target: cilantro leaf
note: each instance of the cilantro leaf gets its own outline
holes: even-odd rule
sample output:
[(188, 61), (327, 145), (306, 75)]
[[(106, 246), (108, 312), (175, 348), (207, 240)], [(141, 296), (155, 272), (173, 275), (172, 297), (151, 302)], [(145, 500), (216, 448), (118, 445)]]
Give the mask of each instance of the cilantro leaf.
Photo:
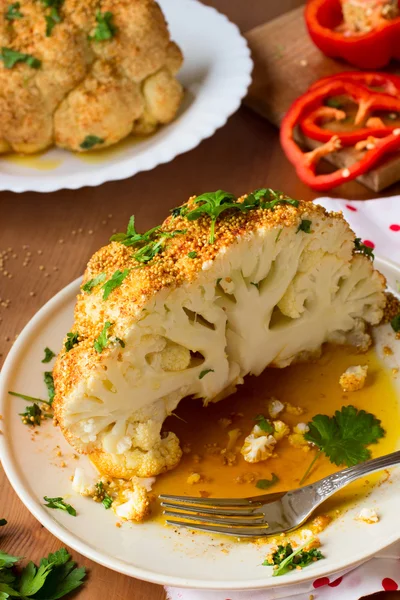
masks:
[(362, 242), (361, 238), (356, 238), (354, 241), (354, 252), (363, 254), (372, 260), (374, 260), (374, 256), (373, 249), (369, 246), (368, 246), (363, 243)]
[(46, 600), (56, 600), (66, 595), (81, 585), (86, 572), (84, 568), (76, 568), (76, 563), (71, 560), (71, 556), (65, 548), (61, 548), (60, 550), (54, 553), (50, 553), (47, 558), (41, 560), (40, 565), (52, 564), (52, 569), (45, 582), (43, 587), (34, 598)]
[(44, 372), (44, 381), (47, 387), (49, 399), (49, 403), (52, 404), (53, 401), (55, 396), (55, 392), (54, 381), (53, 377), (52, 372)]
[(178, 230), (171, 232), (164, 232), (158, 231), (156, 235), (156, 240), (150, 242), (137, 251), (133, 256), (137, 261), (142, 263), (146, 263), (152, 260), (156, 255), (162, 251), (163, 246), (166, 239), (174, 238), (175, 236), (185, 234), (187, 230)]
[(7, 524), (7, 520), (5, 519), (0, 519), (0, 527), (3, 526), (5, 526)]
[(9, 5), (5, 14), (5, 18), (10, 21), (23, 18), (23, 14), (20, 11), (20, 2), (16, 2)]
[(392, 328), (396, 333), (400, 332), (400, 313), (399, 313), (392, 319), (390, 323)]
[(96, 352), (101, 353), (106, 348), (110, 341), (107, 335), (107, 332), (109, 328), (114, 324), (106, 320), (102, 331), (98, 337), (94, 342), (94, 347), (96, 351)]
[(38, 569), (31, 560), (22, 572), (19, 584), (19, 592), (24, 597), (34, 596), (43, 586), (47, 576), (50, 572), (52, 568), (52, 563), (45, 565), (41, 565)]
[(188, 253), (188, 257), (192, 259), (195, 259), (197, 257), (197, 253), (196, 251), (192, 251)]
[(256, 190), (247, 196), (243, 203), (245, 208), (260, 208), (270, 210), (274, 210), (277, 205), (284, 204), (288, 204), (298, 208), (299, 204), (299, 201), (285, 197), (283, 193), (279, 191), (275, 191), (269, 188), (262, 188)]
[(262, 431), (269, 434), (273, 433), (274, 429), (270, 422), (269, 421), (264, 415), (260, 414), (255, 418), (255, 420)]
[(29, 54), (25, 54), (6, 47), (1, 48), (0, 58), (3, 62), (6, 69), (12, 69), (17, 63), (21, 62), (25, 63), (32, 68), (37, 69), (41, 67), (41, 61), (35, 57)]
[(123, 271), (117, 270), (107, 282), (102, 285), (103, 295), (103, 300), (107, 300), (112, 291), (119, 287), (127, 276), (129, 275), (131, 269), (126, 269)]
[(80, 148), (86, 150), (88, 150), (94, 147), (94, 146), (103, 144), (105, 140), (104, 139), (94, 135), (88, 135), (88, 137), (87, 135), (81, 144), (80, 143)]
[(108, 494), (104, 488), (104, 485), (102, 481), (101, 481), (96, 484), (97, 494), (101, 499), (101, 501), (105, 509), (109, 509), (112, 505), (113, 501), (112, 497)]
[(314, 539), (311, 539), (294, 551), (290, 543), (286, 545), (279, 545), (270, 558), (263, 562), (263, 566), (274, 566), (273, 576), (280, 576), (285, 574), (289, 571), (298, 567), (303, 568), (321, 559), (325, 558), (319, 550), (315, 548), (308, 550), (303, 550), (312, 543)]
[(36, 403), (38, 402), (50, 405), (50, 401), (44, 400), (40, 398), (33, 397), (26, 395), (10, 391), (8, 391), (9, 394), (16, 397), (21, 398), (27, 401)]
[(272, 473), (272, 475), (271, 479), (262, 479), (257, 481), (256, 483), (256, 487), (260, 489), (267, 489), (276, 484), (279, 480), (279, 479), (276, 474)]
[(52, 350), (47, 347), (44, 349), (45, 355), (44, 359), (40, 362), (45, 363), (49, 363), (56, 355)]
[(199, 378), (200, 380), (204, 378), (208, 373), (213, 372), (215, 371), (212, 369), (206, 369), (200, 372), (202, 373), (199, 374)]
[(113, 22), (113, 13), (109, 11), (102, 13), (99, 10), (96, 15), (97, 26), (92, 36), (89, 36), (89, 39), (96, 41), (103, 41), (108, 40), (114, 37), (117, 33), (118, 29)]
[(305, 219), (303, 219), (299, 225), (297, 232), (302, 231), (309, 234), (311, 233), (311, 229), (312, 221)]
[(50, 498), (46, 496), (44, 496), (44, 500), (48, 503), (43, 506), (45, 506), (52, 509), (59, 509), (68, 512), (69, 515), (75, 516), (77, 515), (76, 510), (69, 504), (64, 502), (63, 498), (61, 497)]
[(65, 343), (65, 348), (66, 352), (69, 352), (73, 347), (79, 343), (79, 333), (77, 332), (70, 332), (68, 333), (67, 334), (67, 340)]
[(23, 424), (36, 426), (35, 425), (40, 426), (43, 418), (52, 418), (53, 415), (48, 413), (43, 413), (42, 409), (35, 402), (31, 406), (27, 406), (24, 413), (19, 413), (20, 416), (23, 417), (22, 420)]
[(7, 568), (11, 567), (13, 565), (20, 560), (20, 557), (16, 557), (8, 554), (1, 550), (0, 551), (0, 569)]
[(106, 278), (106, 274), (104, 273), (100, 273), (100, 274), (95, 277), (95, 278), (91, 279), (88, 281), (83, 285), (82, 285), (81, 289), (89, 294), (91, 294), (91, 293), (93, 289), (94, 288), (101, 283), (103, 283)]
[(45, 16), (46, 26), (46, 37), (50, 37), (53, 29), (54, 28), (56, 24), (58, 24), (62, 22), (62, 18), (59, 12), (57, 7), (52, 7), (50, 13), (50, 14)]
[(157, 226), (149, 230), (143, 234), (138, 233), (135, 228), (135, 218), (133, 214), (129, 220), (126, 233), (118, 233), (111, 236), (110, 242), (115, 241), (120, 243), (128, 247), (133, 246), (142, 245), (146, 244), (151, 241), (156, 233), (160, 228), (160, 226)]

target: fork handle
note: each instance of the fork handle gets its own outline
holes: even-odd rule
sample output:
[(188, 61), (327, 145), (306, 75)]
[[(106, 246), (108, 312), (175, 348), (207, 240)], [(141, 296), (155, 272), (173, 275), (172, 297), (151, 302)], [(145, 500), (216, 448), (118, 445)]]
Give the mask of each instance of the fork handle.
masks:
[(371, 460), (369, 460), (355, 466), (342, 470), (316, 482), (309, 487), (314, 487), (314, 491), (320, 498), (321, 502), (336, 492), (350, 483), (368, 474), (390, 467), (400, 464), (400, 450)]

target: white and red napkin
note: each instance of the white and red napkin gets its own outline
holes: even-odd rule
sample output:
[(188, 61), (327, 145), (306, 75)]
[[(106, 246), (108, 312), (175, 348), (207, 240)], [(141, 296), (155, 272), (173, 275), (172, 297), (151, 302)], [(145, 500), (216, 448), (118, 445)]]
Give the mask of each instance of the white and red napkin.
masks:
[[(168, 600), (310, 600), (311, 595), (317, 600), (357, 600), (361, 597), (378, 592), (400, 590), (400, 542), (391, 546), (371, 560), (352, 570), (315, 580), (304, 584), (275, 589), (238, 592), (194, 590), (175, 588), (166, 588)], [(347, 221), (363, 243), (373, 248), (376, 255), (400, 263), (400, 196), (366, 201), (355, 201), (327, 198), (321, 198), (316, 201), (330, 211), (342, 211)]]

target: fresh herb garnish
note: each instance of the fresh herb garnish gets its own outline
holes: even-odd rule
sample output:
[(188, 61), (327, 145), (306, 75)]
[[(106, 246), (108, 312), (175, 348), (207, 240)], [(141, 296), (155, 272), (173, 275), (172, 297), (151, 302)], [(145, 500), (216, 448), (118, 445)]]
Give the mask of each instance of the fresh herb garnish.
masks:
[(50, 405), (53, 402), (55, 395), (54, 381), (53, 377), (52, 372), (44, 372), (44, 381), (47, 387)]
[(103, 284), (102, 288), (103, 292), (103, 300), (107, 300), (112, 291), (119, 287), (130, 272), (130, 269), (126, 269), (123, 271), (117, 270), (107, 282)]
[(299, 201), (285, 197), (283, 193), (279, 191), (275, 191), (269, 188), (261, 188), (248, 195), (242, 204), (244, 205), (244, 210), (258, 208), (270, 210), (274, 210), (277, 205), (284, 204), (288, 204), (298, 208), (299, 204)]
[(95, 287), (104, 281), (106, 277), (106, 273), (100, 273), (100, 274), (95, 277), (95, 278), (91, 279), (84, 284), (81, 288), (81, 289), (89, 294), (91, 294), (92, 291), (94, 287)]
[(392, 319), (390, 323), (392, 328), (396, 333), (400, 332), (400, 313), (399, 313)]
[(175, 230), (177, 231), (170, 232), (158, 231), (156, 234), (156, 239), (150, 242), (138, 250), (133, 256), (138, 262), (142, 263), (146, 263), (150, 261), (159, 253), (160, 253), (164, 245), (165, 240), (173, 238), (178, 235), (182, 235), (187, 232), (184, 230)]
[(99, 481), (95, 486), (97, 490), (97, 494), (101, 499), (101, 501), (103, 505), (106, 509), (110, 508), (113, 502), (113, 501), (112, 497), (108, 494), (104, 488), (103, 482)]
[(47, 347), (44, 350), (45, 354), (44, 359), (40, 362), (45, 363), (49, 363), (56, 355), (52, 350)]
[(97, 25), (92, 36), (88, 36), (92, 40), (99, 41), (103, 41), (108, 40), (114, 37), (118, 30), (118, 28), (114, 25), (113, 20), (113, 13), (109, 11), (102, 13), (99, 10), (96, 15)]
[(199, 374), (199, 378), (200, 380), (204, 378), (208, 373), (213, 372), (215, 371), (212, 369), (206, 369), (204, 370)]
[(374, 256), (373, 249), (369, 246), (368, 246), (363, 243), (362, 242), (361, 238), (356, 238), (354, 241), (354, 252), (363, 254), (372, 260), (374, 260)]
[(86, 150), (88, 150), (94, 147), (94, 146), (103, 144), (105, 140), (104, 139), (94, 135), (88, 135), (88, 137), (87, 135), (81, 144), (80, 143), (80, 148)]
[(51, 404), (49, 401), (34, 397), (18, 393), (12, 391), (8, 391), (9, 394), (13, 396), (18, 397), (30, 402), (38, 403), (38, 402), (50, 405)]
[(48, 498), (50, 497), (44, 496), (44, 499), (47, 504), (44, 504), (44, 506), (53, 509), (59, 509), (68, 512), (69, 515), (75, 516), (77, 515), (76, 510), (69, 504), (64, 501), (62, 497)]
[(5, 526), (7, 524), (7, 520), (5, 519), (0, 519), (0, 526)]
[(269, 422), (264, 415), (260, 414), (254, 419), (257, 423), (261, 430), (269, 434), (273, 433), (274, 429), (270, 422)]
[(40, 426), (43, 419), (46, 418), (51, 418), (54, 416), (48, 413), (44, 413), (37, 403), (33, 403), (31, 406), (27, 406), (24, 413), (18, 413), (22, 418), (23, 424), (33, 426), (37, 425)]
[(271, 556), (271, 557), (263, 562), (263, 566), (274, 566), (273, 576), (280, 576), (285, 574), (289, 571), (297, 568), (301, 569), (321, 559), (325, 558), (319, 550), (315, 548), (312, 548), (308, 551), (304, 549), (311, 544), (315, 540), (311, 539), (294, 551), (291, 544), (283, 545), (279, 545), (275, 552)]
[(302, 479), (300, 484), (304, 483), (319, 456), (324, 453), (330, 461), (338, 466), (344, 465), (350, 467), (370, 459), (371, 454), (367, 446), (376, 442), (385, 435), (380, 421), (372, 414), (349, 405), (336, 412), (333, 417), (319, 414), (313, 417), (312, 421), (308, 423), (309, 430), (304, 436), (307, 441), (312, 443), (320, 449), (317, 453)]
[(262, 479), (257, 481), (256, 483), (256, 487), (260, 489), (267, 489), (276, 484), (279, 480), (279, 479), (276, 474), (272, 473), (272, 475), (271, 479)]
[(67, 340), (65, 343), (65, 348), (66, 352), (69, 352), (73, 347), (79, 343), (79, 333), (77, 332), (70, 332), (68, 333), (67, 334)]
[(35, 57), (29, 54), (21, 53), (10, 48), (2, 47), (1, 49), (0, 58), (3, 62), (6, 69), (12, 69), (17, 63), (21, 62), (25, 63), (32, 68), (37, 69), (41, 67), (41, 61)]
[(188, 257), (192, 259), (195, 259), (197, 257), (197, 253), (196, 251), (192, 251), (188, 253)]
[(303, 219), (299, 225), (297, 232), (302, 231), (309, 234), (311, 233), (311, 229), (312, 221), (305, 219)]
[(115, 338), (117, 342), (121, 345), (122, 348), (125, 348), (126, 345), (124, 341), (121, 339), (117, 337)]
[(58, 8), (54, 7), (52, 7), (50, 13), (50, 14), (45, 16), (46, 26), (46, 37), (50, 37), (52, 32), (52, 31), (56, 24), (58, 24), (62, 22), (62, 18), (58, 10)]
[(110, 340), (109, 339), (107, 335), (107, 332), (109, 328), (113, 325), (111, 322), (107, 321), (105, 323), (102, 331), (98, 337), (94, 342), (94, 349), (95, 347), (96, 352), (101, 353), (107, 346)]
[(5, 18), (10, 21), (23, 18), (23, 14), (20, 11), (20, 2), (16, 2), (9, 5), (5, 14)]

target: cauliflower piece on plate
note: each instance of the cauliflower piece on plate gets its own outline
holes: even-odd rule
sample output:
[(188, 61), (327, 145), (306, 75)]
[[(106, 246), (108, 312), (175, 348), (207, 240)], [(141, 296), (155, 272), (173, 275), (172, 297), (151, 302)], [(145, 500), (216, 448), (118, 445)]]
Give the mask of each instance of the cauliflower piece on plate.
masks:
[(374, 524), (378, 522), (379, 522), (379, 517), (377, 513), (374, 509), (368, 508), (363, 508), (357, 516), (356, 519), (364, 522), (368, 524)]
[[(259, 375), (269, 365), (281, 368), (317, 355), (324, 343), (351, 344), (362, 350), (370, 345), (369, 326), (380, 322), (385, 304), (385, 280), (374, 268), (369, 258), (355, 251), (354, 235), (340, 213), (329, 213), (315, 204), (291, 200), (269, 190), (263, 190), (265, 204), (252, 195), (238, 199), (222, 191), (191, 198), (188, 203), (174, 210), (161, 227), (143, 235), (137, 234), (132, 219), (126, 234), (118, 234), (110, 244), (97, 252), (89, 262), (76, 306), (74, 324), (54, 367), (56, 418), (65, 436), (78, 452), (87, 454), (102, 473), (112, 477), (151, 477), (177, 466), (182, 454), (176, 435), (162, 430), (163, 423), (184, 397), (202, 398), (205, 404), (218, 400), (233, 392), (247, 374)], [(249, 443), (249, 457), (272, 451), (275, 443), (264, 432), (265, 441), (258, 433)], [(217, 218), (210, 219), (210, 205), (223, 209), (226, 202), (230, 202)], [(312, 221), (311, 234), (298, 229), (303, 218)]]
[(259, 432), (253, 431), (257, 428), (254, 428), (252, 433), (245, 438), (244, 444), (241, 450), (241, 452), (246, 462), (255, 463), (267, 460), (269, 458), (273, 455), (275, 446), (278, 441), (271, 435), (259, 435)]
[(341, 376), (339, 380), (339, 383), (343, 390), (343, 391), (348, 392), (357, 391), (363, 388), (365, 384), (367, 376), (368, 369), (368, 365), (358, 365), (349, 367)]

